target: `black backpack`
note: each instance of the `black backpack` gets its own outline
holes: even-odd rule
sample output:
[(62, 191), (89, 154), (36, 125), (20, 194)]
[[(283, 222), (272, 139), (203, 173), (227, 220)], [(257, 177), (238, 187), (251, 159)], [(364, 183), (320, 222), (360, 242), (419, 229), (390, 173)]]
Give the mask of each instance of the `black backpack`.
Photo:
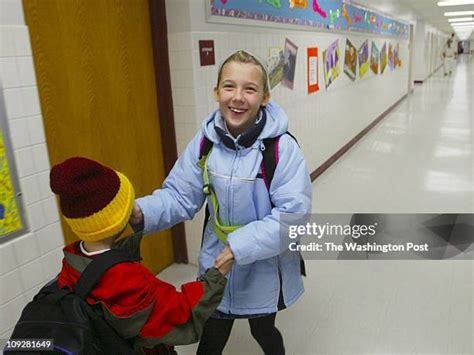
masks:
[(31, 302), (25, 307), (18, 322), (13, 330), (11, 341), (22, 339), (26, 340), (33, 339), (47, 339), (53, 341), (54, 351), (25, 351), (4, 349), (6, 354), (85, 354), (89, 355), (100, 354), (116, 354), (125, 355), (134, 353), (132, 343), (119, 336), (93, 308), (86, 301), (86, 297), (107, 270), (118, 263), (139, 261), (125, 250), (112, 249), (93, 259), (81, 274), (73, 290), (59, 288), (55, 279), (41, 289)]

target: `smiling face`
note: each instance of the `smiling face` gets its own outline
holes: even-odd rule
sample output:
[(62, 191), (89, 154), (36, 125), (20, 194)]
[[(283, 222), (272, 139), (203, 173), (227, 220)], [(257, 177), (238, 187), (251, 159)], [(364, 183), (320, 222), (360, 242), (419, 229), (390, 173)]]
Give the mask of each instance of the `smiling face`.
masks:
[(270, 96), (269, 92), (264, 92), (264, 75), (262, 70), (257, 64), (251, 63), (244, 63), (233, 61), (225, 63), (222, 68), (218, 85), (214, 90), (215, 98), (219, 103), (219, 107), (228, 129), (231, 134), (236, 137), (252, 126), (255, 122), (260, 108), (268, 103)]

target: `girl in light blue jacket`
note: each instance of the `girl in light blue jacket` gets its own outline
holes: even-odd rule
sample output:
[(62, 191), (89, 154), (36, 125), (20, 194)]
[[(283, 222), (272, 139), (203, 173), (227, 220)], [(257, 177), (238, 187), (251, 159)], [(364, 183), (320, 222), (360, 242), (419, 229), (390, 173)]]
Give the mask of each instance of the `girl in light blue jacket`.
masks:
[[(234, 260), (223, 299), (217, 310), (205, 325), (198, 352), (207, 355), (221, 354), (229, 336), (234, 319), (245, 318), (249, 320), (252, 334), (267, 355), (284, 354), (283, 338), (275, 326), (276, 312), (293, 304), (304, 293), (299, 254), (289, 251), (280, 237), (280, 215), (285, 214), (307, 214), (311, 212), (311, 182), (304, 158), (296, 141), (287, 133), (288, 119), (285, 113), (275, 102), (271, 101), (268, 76), (265, 66), (254, 56), (244, 51), (238, 51), (225, 60), (219, 70), (217, 85), (213, 92), (220, 107), (204, 121), (202, 127), (179, 158), (161, 188), (142, 198), (137, 199), (131, 221), (132, 225), (143, 224), (145, 233), (158, 231), (193, 218), (207, 200), (211, 216), (206, 222), (199, 259), (199, 275), (213, 266), (219, 267)], [(264, 139), (278, 137), (275, 149), (277, 163), (271, 185), (267, 187), (265, 183), (265, 173), (262, 169), (262, 152), (265, 148)], [(202, 158), (202, 145), (207, 142), (213, 143), (210, 152)]]

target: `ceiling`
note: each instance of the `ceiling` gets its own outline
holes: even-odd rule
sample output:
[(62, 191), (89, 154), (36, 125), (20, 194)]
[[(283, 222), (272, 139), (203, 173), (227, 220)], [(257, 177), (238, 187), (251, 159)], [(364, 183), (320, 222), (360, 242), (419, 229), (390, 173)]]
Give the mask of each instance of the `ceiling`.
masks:
[[(474, 4), (470, 5), (438, 7), (437, 4), (438, 0), (355, 0), (351, 3), (356, 3), (366, 7), (376, 9), (385, 14), (411, 22), (418, 20), (423, 20), (432, 26), (449, 35), (453, 32), (453, 30), (448, 21), (448, 17), (443, 16), (445, 12), (462, 11), (470, 10), (474, 11)], [(471, 38), (474, 38), (474, 33), (471, 33)], [(461, 16), (465, 18), (470, 16)]]

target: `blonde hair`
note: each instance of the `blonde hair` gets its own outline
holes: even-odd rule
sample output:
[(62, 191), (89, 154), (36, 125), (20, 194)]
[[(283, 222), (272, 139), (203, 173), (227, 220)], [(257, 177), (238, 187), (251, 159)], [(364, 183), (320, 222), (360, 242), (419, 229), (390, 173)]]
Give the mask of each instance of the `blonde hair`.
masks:
[(263, 83), (264, 95), (270, 94), (269, 76), (266, 68), (262, 61), (255, 56), (243, 50), (238, 50), (227, 58), (221, 65), (218, 72), (217, 86), (218, 88), (221, 80), (222, 74), (223, 69), (226, 64), (231, 62), (244, 63), (251, 63), (257, 65), (261, 69), (262, 73), (262, 79)]

